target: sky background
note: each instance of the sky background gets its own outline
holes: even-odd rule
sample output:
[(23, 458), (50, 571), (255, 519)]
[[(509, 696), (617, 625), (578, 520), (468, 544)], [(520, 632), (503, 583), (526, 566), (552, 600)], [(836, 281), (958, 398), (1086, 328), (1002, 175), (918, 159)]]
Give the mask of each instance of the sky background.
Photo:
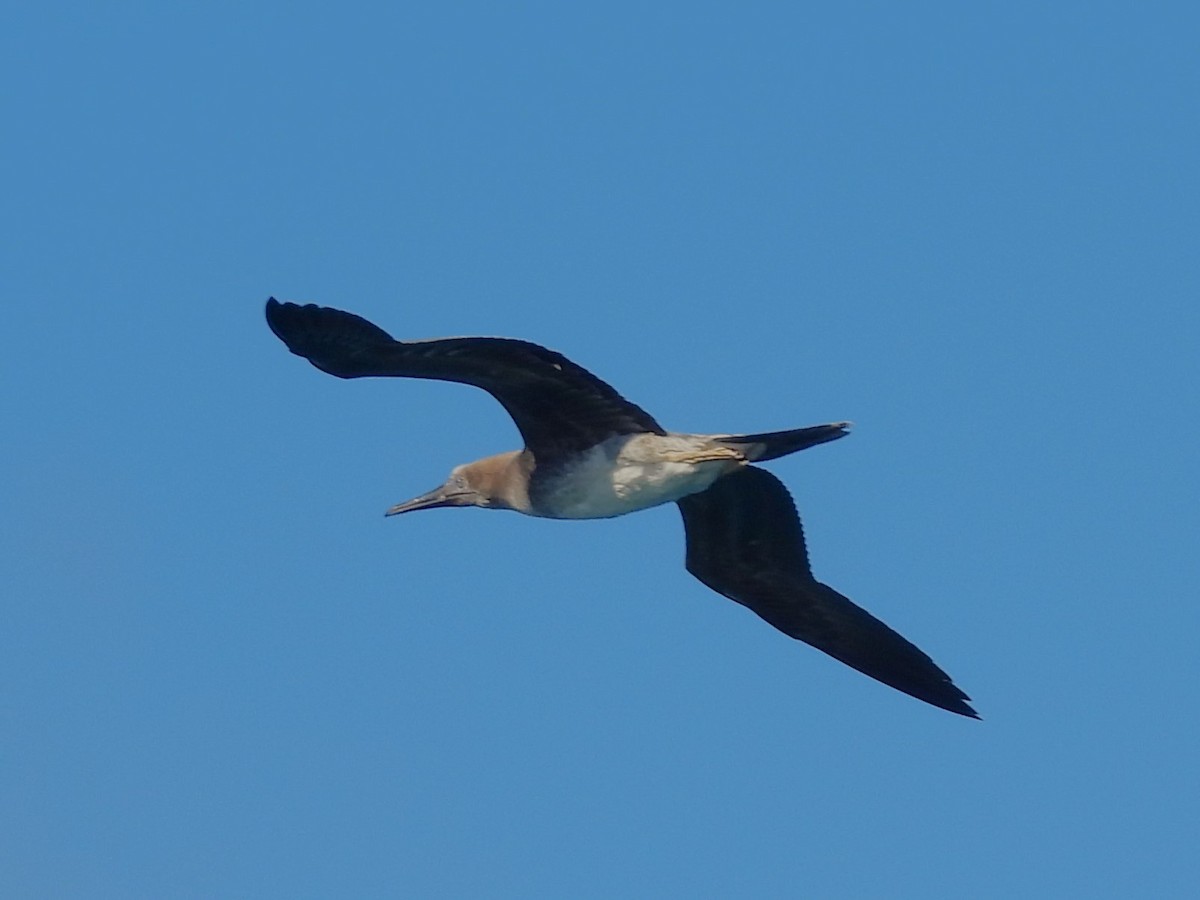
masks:
[[(1200, 275), (1200, 15), (1192, 3), (681, 4), (135, 3), (21, 4), (0, 27), (4, 191), (0, 587), (0, 893), (5, 897), (1185, 897), (1200, 879), (1197, 699)], [(487, 394), (446, 383), (332, 379), (287, 353), (262, 321), (268, 295), (350, 309), (404, 338), (480, 333), (524, 337), (561, 350), (680, 431), (757, 431), (852, 419), (851, 438), (770, 464), (798, 499), (816, 573), (928, 651), (975, 700), (982, 723), (925, 706), (788, 639), (684, 572), (681, 521), (671, 505), (619, 520), (561, 523), (469, 509), (383, 519), (386, 507), (438, 485), (454, 464), (520, 445), (513, 425)]]

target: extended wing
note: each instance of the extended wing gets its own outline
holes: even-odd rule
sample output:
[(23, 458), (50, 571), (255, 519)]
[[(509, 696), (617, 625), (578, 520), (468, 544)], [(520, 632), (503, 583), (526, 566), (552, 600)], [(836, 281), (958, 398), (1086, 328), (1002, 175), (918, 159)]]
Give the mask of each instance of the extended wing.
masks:
[(478, 386), (495, 397), (512, 417), (527, 446), (543, 464), (560, 455), (582, 452), (611, 436), (649, 432), (663, 434), (663, 430), (648, 413), (621, 397), (612, 387), (560, 354), (529, 342), (505, 338), (467, 337), (401, 342), (359, 316), (332, 308), (279, 302), (272, 297), (265, 306), (268, 325), (292, 352), (309, 360), (315, 367), (341, 378), (388, 376), (443, 380)]
[(979, 718), (965, 701), (969, 699), (925, 653), (837, 591), (815, 580), (811, 573), (800, 520), (785, 486), (769, 472), (751, 466), (717, 480), (708, 490), (679, 499), (687, 538), (687, 569), (710, 588), (743, 605), (786, 634), (807, 643), (867, 675), (919, 699), (957, 714)]

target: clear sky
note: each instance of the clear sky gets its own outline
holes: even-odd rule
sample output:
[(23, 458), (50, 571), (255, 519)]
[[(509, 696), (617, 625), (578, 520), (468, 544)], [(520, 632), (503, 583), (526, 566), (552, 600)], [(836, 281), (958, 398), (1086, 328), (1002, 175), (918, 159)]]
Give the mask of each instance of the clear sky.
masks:
[[(1009, 3), (685, 4), (128, 3), (22, 4), (0, 28), (4, 181), (0, 692), (0, 895), (7, 897), (1185, 897), (1200, 880), (1197, 699), (1200, 274), (1200, 16), (1194, 4)], [(804, 514), (816, 574), (917, 642), (975, 699), (982, 723), (951, 715), (895, 692), (782, 635), (686, 575), (679, 515), (672, 505), (619, 520), (560, 523), (495, 512), (441, 510), (384, 520), (385, 508), (439, 484), (453, 464), (519, 445), (512, 423), (485, 393), (439, 382), (335, 380), (287, 353), (262, 321), (268, 295), (352, 309), (402, 338), (481, 333), (524, 337), (561, 350), (680, 431), (757, 431), (853, 419), (851, 438), (772, 463)]]

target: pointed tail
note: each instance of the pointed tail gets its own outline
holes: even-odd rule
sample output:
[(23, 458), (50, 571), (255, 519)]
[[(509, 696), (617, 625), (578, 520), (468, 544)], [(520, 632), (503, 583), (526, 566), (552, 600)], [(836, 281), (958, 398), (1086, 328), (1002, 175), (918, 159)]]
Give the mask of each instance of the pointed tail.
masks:
[(773, 459), (846, 436), (851, 423), (840, 422), (784, 431), (744, 435), (723, 435), (713, 437), (716, 442), (741, 452), (750, 461), (763, 461)]

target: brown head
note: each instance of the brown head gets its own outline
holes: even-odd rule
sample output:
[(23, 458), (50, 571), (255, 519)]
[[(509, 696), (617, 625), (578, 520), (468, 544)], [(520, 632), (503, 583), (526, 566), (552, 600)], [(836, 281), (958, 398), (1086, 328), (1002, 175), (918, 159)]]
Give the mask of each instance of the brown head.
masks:
[(511, 451), (455, 467), (444, 484), (422, 495), (391, 507), (385, 514), (389, 516), (422, 509), (457, 506), (472, 506), (497, 509), (512, 509), (523, 512), (529, 511), (528, 488), (529, 466), (522, 451)]

